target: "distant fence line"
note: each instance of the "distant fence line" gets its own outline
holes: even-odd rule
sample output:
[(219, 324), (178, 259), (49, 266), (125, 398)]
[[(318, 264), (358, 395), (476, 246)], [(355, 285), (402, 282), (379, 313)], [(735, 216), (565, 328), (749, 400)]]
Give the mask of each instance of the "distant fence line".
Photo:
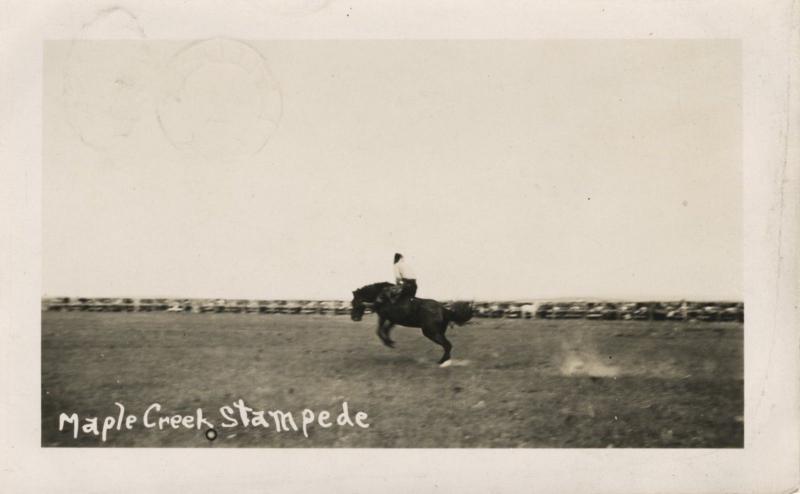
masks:
[[(474, 313), (475, 317), (521, 319), (589, 319), (612, 320), (665, 320), (744, 321), (744, 304), (740, 302), (720, 302), (680, 301), (658, 302), (562, 302), (541, 301), (533, 303), (513, 302), (474, 302)], [(350, 313), (350, 302), (341, 300), (262, 300), (240, 299), (179, 299), (157, 298), (84, 298), (59, 297), (42, 299), (43, 311), (118, 312), (234, 313), (346, 315)]]

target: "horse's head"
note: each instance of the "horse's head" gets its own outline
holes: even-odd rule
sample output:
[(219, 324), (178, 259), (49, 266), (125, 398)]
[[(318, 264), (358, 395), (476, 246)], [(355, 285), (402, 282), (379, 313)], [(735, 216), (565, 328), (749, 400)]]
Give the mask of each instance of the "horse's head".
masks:
[(392, 285), (393, 284), (386, 282), (380, 282), (364, 286), (352, 292), (353, 294), (353, 298), (351, 302), (351, 319), (354, 321), (360, 321), (362, 318), (366, 308), (367, 304), (374, 304), (383, 290)]
[(356, 321), (360, 321), (362, 318), (366, 308), (365, 304), (365, 300), (363, 296), (360, 292), (360, 290), (355, 290), (357, 291), (353, 291), (353, 298), (351, 302), (351, 320)]

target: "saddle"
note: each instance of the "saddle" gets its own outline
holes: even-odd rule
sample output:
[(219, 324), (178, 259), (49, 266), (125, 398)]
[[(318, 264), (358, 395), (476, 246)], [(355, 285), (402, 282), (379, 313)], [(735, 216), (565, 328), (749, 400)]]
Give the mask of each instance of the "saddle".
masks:
[[(404, 294), (404, 288), (402, 284), (397, 284), (388, 287), (382, 291), (376, 300), (376, 306), (387, 302), (394, 304), (400, 301)], [(409, 296), (406, 298), (410, 299), (414, 298)]]

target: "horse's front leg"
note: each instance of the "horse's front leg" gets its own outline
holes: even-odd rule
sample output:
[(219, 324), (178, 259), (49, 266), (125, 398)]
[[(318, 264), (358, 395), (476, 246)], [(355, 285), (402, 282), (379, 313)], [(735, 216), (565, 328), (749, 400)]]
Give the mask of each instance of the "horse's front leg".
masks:
[(390, 334), (391, 329), (394, 327), (394, 323), (390, 322), (392, 321), (387, 321), (383, 328), (383, 332), (385, 339), (386, 344), (391, 348), (394, 348), (395, 342), (391, 339)]
[(389, 338), (388, 334), (388, 330), (393, 324), (383, 317), (379, 315), (377, 331), (377, 334), (385, 346), (392, 348), (394, 347), (394, 342)]

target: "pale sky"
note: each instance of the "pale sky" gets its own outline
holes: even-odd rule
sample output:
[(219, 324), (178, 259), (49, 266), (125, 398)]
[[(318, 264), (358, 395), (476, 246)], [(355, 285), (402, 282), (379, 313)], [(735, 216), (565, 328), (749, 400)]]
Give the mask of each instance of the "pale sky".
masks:
[(228, 40), (185, 47), (182, 42), (47, 42), (44, 50), (43, 290), (45, 295), (346, 299), (359, 285), (391, 279), (393, 253), (404, 252), (418, 276), (421, 296), (435, 298), (513, 299), (573, 297), (742, 299), (741, 49), (737, 41), (280, 41), (240, 43)]

